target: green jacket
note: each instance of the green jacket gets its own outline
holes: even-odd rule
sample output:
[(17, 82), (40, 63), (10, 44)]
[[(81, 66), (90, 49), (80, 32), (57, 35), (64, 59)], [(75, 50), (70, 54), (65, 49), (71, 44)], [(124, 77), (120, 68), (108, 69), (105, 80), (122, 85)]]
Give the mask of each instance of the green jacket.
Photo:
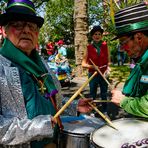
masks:
[(140, 117), (148, 118), (148, 50), (146, 50), (146, 51), (141, 58), (140, 58), (135, 67), (132, 71), (130, 75), (125, 83), (123, 90), (123, 94), (125, 94), (125, 98), (121, 101), (120, 106), (121, 107), (127, 112)]

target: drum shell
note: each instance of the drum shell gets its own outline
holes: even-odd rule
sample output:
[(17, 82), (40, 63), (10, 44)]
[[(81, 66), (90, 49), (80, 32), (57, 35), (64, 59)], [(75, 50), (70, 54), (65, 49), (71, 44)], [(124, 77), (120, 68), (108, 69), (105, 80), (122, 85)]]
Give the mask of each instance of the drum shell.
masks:
[(90, 137), (90, 133), (89, 135), (87, 134), (83, 135), (70, 133), (66, 132), (65, 133), (64, 131), (60, 133), (60, 135), (59, 140), (60, 138), (59, 144), (59, 148), (90, 148), (90, 139), (89, 141)]
[[(104, 122), (100, 119), (89, 118), (87, 115), (86, 117), (88, 121), (88, 123), (89, 123), (89, 120), (94, 119), (94, 120), (98, 120), (98, 125), (96, 125), (96, 121), (91, 123), (91, 124), (83, 124), (80, 123), (78, 129), (78, 130), (75, 131), (75, 127), (73, 127), (73, 125), (69, 128), (71, 128), (71, 131), (66, 129), (61, 131), (58, 139), (59, 139), (58, 145), (59, 147), (57, 148), (95, 148), (91, 145), (90, 140), (90, 136), (91, 132), (92, 132), (96, 129), (102, 126), (103, 124), (104, 126)], [(90, 127), (91, 126), (95, 128), (93, 129), (88, 130)], [(81, 128), (81, 124), (83, 127), (82, 128), (82, 132), (81, 130), (79, 131), (79, 128)]]

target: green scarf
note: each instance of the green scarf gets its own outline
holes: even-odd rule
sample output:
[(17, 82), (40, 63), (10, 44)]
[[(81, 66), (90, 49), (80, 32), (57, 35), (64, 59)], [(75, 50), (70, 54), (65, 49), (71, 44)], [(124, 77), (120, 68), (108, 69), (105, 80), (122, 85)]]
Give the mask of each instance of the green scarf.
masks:
[(103, 41), (101, 39), (100, 41), (96, 43), (97, 42), (93, 41), (93, 45), (97, 50), (98, 56), (100, 53), (100, 48), (102, 44)]
[[(7, 58), (8, 59), (24, 68), (29, 74), (34, 75), (37, 79), (41, 79), (43, 81), (44, 85), (45, 88), (46, 86), (47, 91), (51, 96), (56, 94), (57, 92), (56, 88), (50, 75), (46, 73), (48, 73), (48, 72), (41, 60), (41, 59), (38, 53), (35, 49), (33, 50), (30, 57), (29, 57), (25, 54), (19, 49), (14, 46), (8, 39), (5, 39), (4, 43), (1, 49), (0, 50), (0, 54)], [(45, 76), (41, 76), (45, 74)]]
[(140, 89), (139, 91), (140, 85), (140, 80), (143, 73), (147, 71), (148, 67), (148, 50), (146, 50), (146, 51), (136, 64), (136, 65), (132, 71), (125, 84), (123, 89), (123, 93), (128, 96), (137, 96), (142, 95), (139, 93)]

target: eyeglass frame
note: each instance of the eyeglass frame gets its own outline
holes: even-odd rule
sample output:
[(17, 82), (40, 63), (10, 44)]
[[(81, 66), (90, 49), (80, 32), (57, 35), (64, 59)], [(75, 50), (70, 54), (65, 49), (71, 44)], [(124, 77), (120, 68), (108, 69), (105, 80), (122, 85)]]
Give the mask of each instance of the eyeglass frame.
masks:
[(129, 36), (128, 37), (128, 38), (122, 42), (119, 42), (121, 47), (125, 46), (132, 38), (133, 40), (133, 37), (135, 36), (131, 35)]
[[(21, 31), (27, 26), (30, 30), (34, 32), (38, 32), (39, 30), (39, 26), (38, 28), (37, 24), (31, 22), (23, 21), (15, 21), (17, 22), (12, 21), (13, 22), (9, 22), (5, 27), (11, 26), (15, 28), (19, 31)], [(18, 23), (21, 22), (18, 26), (18, 24), (16, 23)], [(22, 22), (22, 26), (19, 25), (21, 24)], [(35, 25), (36, 25), (36, 27), (32, 26)]]

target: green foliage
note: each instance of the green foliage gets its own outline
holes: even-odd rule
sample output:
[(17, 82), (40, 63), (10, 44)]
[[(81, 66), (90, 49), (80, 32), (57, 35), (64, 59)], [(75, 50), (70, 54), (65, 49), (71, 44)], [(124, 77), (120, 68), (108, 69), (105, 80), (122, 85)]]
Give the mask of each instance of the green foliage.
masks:
[(130, 69), (128, 65), (122, 66), (113, 66), (112, 64), (111, 68), (111, 72), (109, 78), (109, 79), (120, 82), (124, 82), (126, 80), (130, 73)]
[(8, 0), (1, 0), (0, 3), (0, 15), (1, 13), (2, 12), (3, 12), (5, 8), (7, 1)]
[(102, 0), (88, 0), (88, 11), (89, 25), (91, 25), (95, 23), (102, 24), (103, 20), (104, 20), (103, 15), (102, 15), (104, 10), (102, 4)]
[(45, 21), (44, 25), (41, 30), (41, 36), (43, 36), (39, 39), (41, 40), (45, 37), (44, 42), (51, 41), (57, 41), (60, 39), (64, 39), (64, 40), (66, 44), (73, 43), (74, 37), (73, 39), (74, 34), (73, 15), (73, 1), (69, 0), (65, 0), (59, 1), (61, 0), (58, 0), (54, 1), (48, 1), (45, 5)]

